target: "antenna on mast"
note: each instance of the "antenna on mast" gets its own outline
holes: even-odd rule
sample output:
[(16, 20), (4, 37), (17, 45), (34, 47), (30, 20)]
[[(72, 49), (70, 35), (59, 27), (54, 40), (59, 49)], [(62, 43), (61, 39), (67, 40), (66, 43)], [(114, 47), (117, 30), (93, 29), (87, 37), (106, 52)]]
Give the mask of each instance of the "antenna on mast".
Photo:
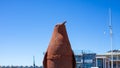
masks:
[(109, 8), (109, 25), (110, 35), (110, 39), (111, 51), (111, 68), (113, 68), (113, 40), (112, 42), (113, 38), (112, 40), (113, 36), (112, 29), (112, 17), (111, 8)]

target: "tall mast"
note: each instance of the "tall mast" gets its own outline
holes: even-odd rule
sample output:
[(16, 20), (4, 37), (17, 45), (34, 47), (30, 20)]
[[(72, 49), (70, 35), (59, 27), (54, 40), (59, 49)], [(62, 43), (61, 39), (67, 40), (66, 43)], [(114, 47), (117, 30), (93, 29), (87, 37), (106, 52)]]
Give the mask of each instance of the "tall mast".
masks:
[(111, 52), (111, 68), (113, 68), (113, 39), (112, 26), (112, 19), (111, 8), (109, 8), (109, 24), (110, 36), (110, 40)]

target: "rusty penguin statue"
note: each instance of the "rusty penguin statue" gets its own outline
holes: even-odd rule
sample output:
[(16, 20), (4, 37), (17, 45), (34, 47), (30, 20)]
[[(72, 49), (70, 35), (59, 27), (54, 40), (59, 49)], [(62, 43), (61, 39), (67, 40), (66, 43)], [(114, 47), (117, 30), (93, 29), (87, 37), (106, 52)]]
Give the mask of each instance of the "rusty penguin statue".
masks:
[(51, 40), (50, 41), (47, 51), (44, 56), (43, 63), (43, 67), (46, 68), (75, 68), (76, 64), (76, 63), (72, 49), (68, 38), (65, 25), (66, 21), (61, 24), (57, 24), (54, 29)]

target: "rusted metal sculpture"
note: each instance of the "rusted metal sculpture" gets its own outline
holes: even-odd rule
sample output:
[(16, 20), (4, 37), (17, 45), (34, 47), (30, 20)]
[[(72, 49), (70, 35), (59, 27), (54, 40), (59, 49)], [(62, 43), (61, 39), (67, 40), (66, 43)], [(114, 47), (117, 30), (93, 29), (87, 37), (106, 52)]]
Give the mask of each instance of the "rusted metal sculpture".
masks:
[(66, 22), (61, 23), (63, 24), (57, 24), (54, 29), (54, 31), (52, 35), (51, 41), (50, 42), (46, 53), (45, 54), (43, 62), (43, 67), (46, 68), (75, 68), (76, 64), (76, 63), (73, 52), (71, 48), (71, 47), (67, 34), (66, 30), (65, 25)]

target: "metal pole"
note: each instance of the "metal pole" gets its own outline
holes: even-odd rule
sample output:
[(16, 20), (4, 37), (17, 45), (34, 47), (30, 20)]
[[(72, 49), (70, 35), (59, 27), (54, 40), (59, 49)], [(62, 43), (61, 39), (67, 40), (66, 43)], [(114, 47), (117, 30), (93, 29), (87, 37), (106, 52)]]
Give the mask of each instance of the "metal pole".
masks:
[(113, 68), (113, 46), (112, 43), (113, 45), (112, 41), (113, 43), (112, 38), (112, 26), (111, 22), (112, 24), (111, 17), (112, 17), (111, 12), (111, 8), (109, 8), (109, 23), (110, 35), (110, 39), (111, 51), (111, 68)]
[(97, 61), (97, 57), (96, 60), (96, 68), (98, 66)]
[(106, 68), (106, 57), (105, 59), (105, 68)]
[(83, 58), (82, 68), (84, 68), (84, 53), (82, 49), (82, 60)]
[(35, 57), (33, 55), (33, 67), (35, 68)]

